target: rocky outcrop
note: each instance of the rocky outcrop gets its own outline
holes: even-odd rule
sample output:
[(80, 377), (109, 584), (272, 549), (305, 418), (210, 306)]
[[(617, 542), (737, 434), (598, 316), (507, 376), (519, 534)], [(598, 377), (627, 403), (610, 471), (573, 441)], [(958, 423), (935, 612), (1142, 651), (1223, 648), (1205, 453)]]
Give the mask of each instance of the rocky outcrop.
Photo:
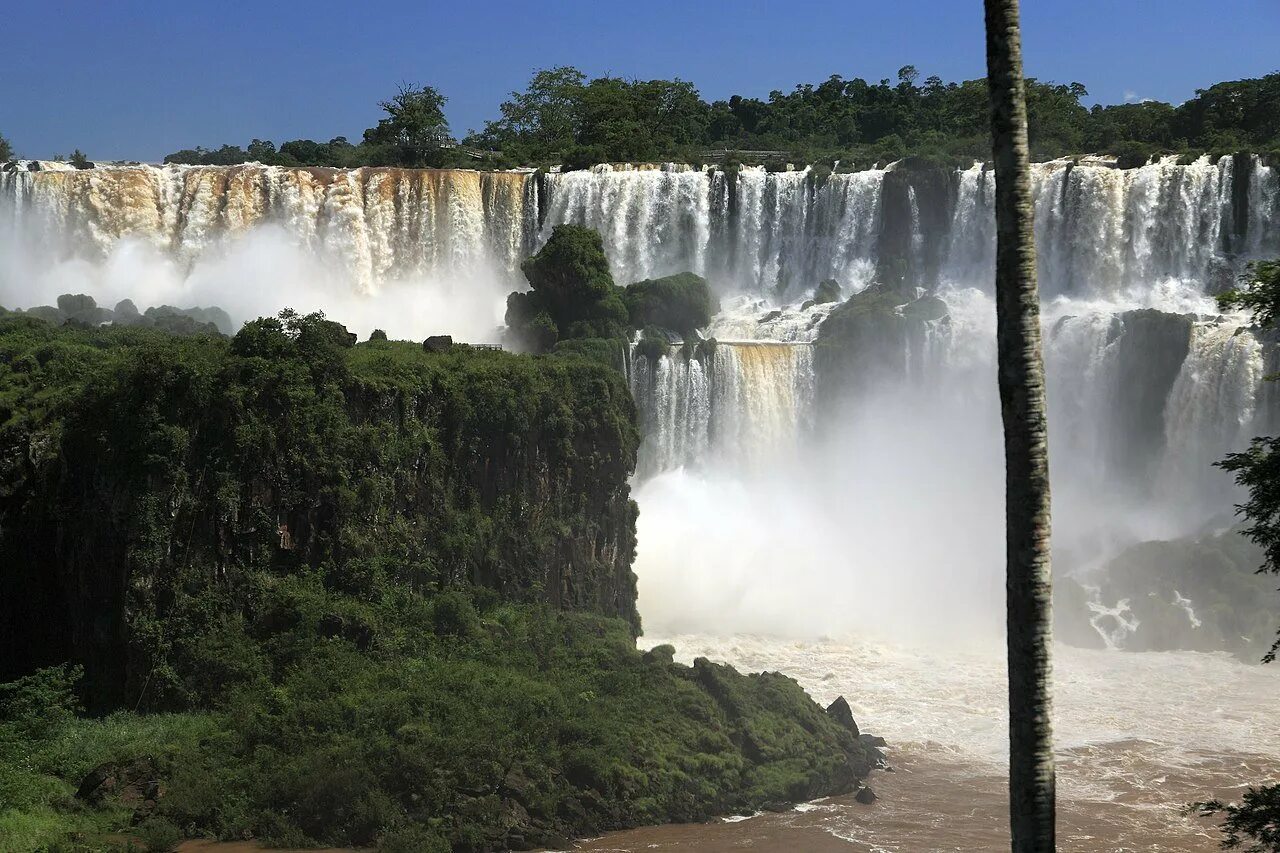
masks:
[(939, 297), (927, 295), (918, 298), (914, 287), (877, 283), (855, 294), (830, 312), (819, 328), (815, 344), (815, 377), (820, 414), (832, 415), (848, 401), (883, 383), (899, 384), (908, 379), (914, 367), (921, 364), (927, 332), (931, 324), (946, 324), (948, 307)]
[(1251, 663), (1260, 660), (1270, 647), (1280, 620), (1280, 601), (1275, 594), (1273, 581), (1255, 573), (1263, 561), (1262, 551), (1235, 530), (1196, 538), (1138, 543), (1128, 548), (1097, 570), (1078, 577), (1066, 576), (1054, 582), (1055, 636), (1069, 644), (1093, 648), (1109, 647), (1127, 651), (1225, 651)]
[(1111, 463), (1133, 481), (1151, 477), (1163, 449), (1165, 405), (1189, 351), (1194, 316), (1162, 312), (1155, 309), (1129, 310), (1117, 315), (1117, 384), (1114, 390), (1111, 416), (1114, 420), (1115, 443), (1111, 446)]
[(58, 326), (69, 323), (84, 329), (105, 324), (154, 328), (173, 334), (187, 335), (196, 334), (231, 335), (235, 330), (235, 326), (227, 313), (219, 307), (200, 307), (182, 308), (166, 305), (150, 307), (143, 314), (139, 312), (132, 300), (126, 299), (119, 302), (114, 310), (98, 305), (93, 297), (85, 294), (64, 294), (57, 296), (57, 306), (37, 306), (18, 312)]
[(852, 733), (855, 738), (860, 736), (859, 729), (846, 699), (842, 696), (838, 696), (826, 709), (827, 714)]

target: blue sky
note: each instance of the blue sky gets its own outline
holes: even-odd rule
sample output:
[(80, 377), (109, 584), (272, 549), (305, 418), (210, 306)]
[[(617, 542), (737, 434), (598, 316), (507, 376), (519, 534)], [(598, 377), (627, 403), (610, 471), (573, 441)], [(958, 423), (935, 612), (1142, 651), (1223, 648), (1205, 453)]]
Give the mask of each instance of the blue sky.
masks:
[[(250, 140), (358, 136), (379, 117), (376, 105), (402, 81), (434, 84), (450, 98), (446, 110), (456, 135), (483, 124), (510, 90), (522, 87), (535, 68), (572, 63), (589, 74), (691, 79), (709, 100), (739, 93), (758, 96), (837, 73), (845, 77), (892, 78), (905, 63), (948, 80), (978, 77), (985, 71), (980, 0), (728, 2), (478, 2), (292, 2), (144, 3), (53, 2), (8, 10), (0, 63), (0, 130), (23, 156), (49, 157), (78, 147), (94, 158), (153, 160), (179, 148)], [(1081, 81), (1101, 103), (1149, 97), (1178, 103), (1214, 81), (1260, 75), (1280, 68), (1280, 0), (1131, 0), (1127, 2), (1023, 0), (1026, 73), (1061, 82)]]

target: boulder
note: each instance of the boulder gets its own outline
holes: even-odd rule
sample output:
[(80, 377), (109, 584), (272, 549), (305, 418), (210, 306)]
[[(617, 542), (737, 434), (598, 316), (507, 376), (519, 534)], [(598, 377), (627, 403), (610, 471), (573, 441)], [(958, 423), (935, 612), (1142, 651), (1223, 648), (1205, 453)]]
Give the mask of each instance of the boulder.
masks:
[(453, 345), (452, 337), (448, 335), (435, 335), (429, 337), (424, 341), (423, 346), (424, 351), (431, 353), (445, 353), (450, 351)]
[(671, 665), (674, 660), (675, 647), (669, 644), (661, 644), (643, 653), (643, 657), (646, 663), (656, 663), (666, 665)]
[(109, 798), (124, 805), (134, 806), (145, 817), (163, 795), (163, 785), (158, 781), (156, 768), (149, 759), (141, 758), (132, 761), (122, 762), (105, 762), (96, 766), (84, 777), (76, 791), (76, 798), (97, 806)]
[(85, 294), (62, 294), (57, 297), (57, 307), (68, 315), (76, 316), (91, 313), (97, 308), (96, 300), (92, 296)]
[(57, 297), (57, 308), (70, 319), (77, 321), (91, 327), (106, 322), (111, 319), (113, 313), (98, 306), (94, 298), (86, 294), (62, 294)]
[(816, 304), (835, 302), (839, 301), (841, 297), (841, 289), (838, 283), (835, 279), (826, 279), (819, 283), (815, 289), (813, 296), (813, 302)]
[(838, 696), (826, 709), (826, 713), (847, 729), (856, 737), (860, 737), (859, 729), (849, 705), (843, 696)]
[(870, 734), (859, 734), (857, 738), (865, 745), (876, 748), (882, 748), (887, 746), (887, 743), (883, 737)]
[(60, 325), (68, 319), (67, 315), (57, 307), (45, 305), (31, 308), (26, 311), (27, 314), (55, 325)]
[(949, 313), (948, 305), (938, 296), (926, 295), (903, 306), (902, 311), (904, 316), (914, 319), (929, 321), (940, 320)]
[(865, 804), (870, 804), (876, 801), (877, 797), (873, 790), (869, 786), (864, 786), (859, 789), (855, 795), (855, 799), (858, 803)]

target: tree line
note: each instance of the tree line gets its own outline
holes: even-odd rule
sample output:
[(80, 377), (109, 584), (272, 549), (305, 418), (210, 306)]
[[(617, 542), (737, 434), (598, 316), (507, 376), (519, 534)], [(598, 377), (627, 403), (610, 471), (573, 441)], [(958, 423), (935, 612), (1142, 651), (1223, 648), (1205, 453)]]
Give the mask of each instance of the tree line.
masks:
[[(990, 157), (987, 80), (945, 82), (936, 75), (922, 79), (915, 65), (899, 69), (896, 81), (832, 76), (819, 84), (801, 83), (788, 92), (776, 90), (763, 99), (739, 95), (707, 102), (693, 83), (683, 80), (640, 80), (607, 75), (592, 79), (571, 65), (537, 70), (523, 90), (511, 93), (483, 128), (456, 139), (443, 111), (448, 97), (430, 85), (402, 85), (393, 97), (378, 104), (384, 116), (355, 142), (341, 135), (326, 141), (298, 139), (277, 143), (255, 138), (245, 146), (197, 147), (170, 153), (164, 163), (227, 165), (250, 162), (284, 166), (541, 167), (560, 164), (572, 169), (602, 162), (673, 161), (699, 163), (716, 160), (867, 163), (912, 157), (952, 165)], [(1118, 155), (1124, 165), (1138, 165), (1156, 153), (1280, 153), (1280, 76), (1280, 71), (1257, 78), (1215, 83), (1179, 106), (1157, 101), (1085, 107), (1085, 85), (1026, 80), (1030, 153), (1035, 161), (1090, 152)], [(15, 156), (11, 145), (0, 136), (0, 161)]]
[[(379, 104), (386, 115), (355, 144), (340, 136), (327, 142), (292, 140), (279, 145), (254, 139), (246, 149), (236, 146), (175, 152), (165, 162), (219, 164), (257, 161), (276, 165), (441, 167), (463, 165), (495, 167), (564, 165), (571, 168), (602, 162), (674, 160), (695, 163), (734, 157), (735, 151), (811, 163), (841, 159), (861, 163), (913, 157), (949, 163), (988, 158), (990, 150), (987, 80), (946, 82), (908, 65), (899, 70), (896, 81), (833, 76), (818, 84), (805, 83), (762, 99), (737, 95), (724, 100), (706, 101), (692, 82), (681, 80), (638, 80), (606, 75), (592, 79), (574, 66), (537, 70), (523, 91), (512, 92), (493, 121), (455, 141), (442, 110), (447, 98), (432, 86), (403, 86), (394, 98)], [(1179, 106), (1157, 101), (1085, 107), (1086, 86), (1029, 79), (1026, 84), (1030, 153), (1036, 161), (1089, 152), (1117, 155), (1129, 165), (1159, 153), (1280, 152), (1280, 72), (1261, 77), (1213, 84)]]

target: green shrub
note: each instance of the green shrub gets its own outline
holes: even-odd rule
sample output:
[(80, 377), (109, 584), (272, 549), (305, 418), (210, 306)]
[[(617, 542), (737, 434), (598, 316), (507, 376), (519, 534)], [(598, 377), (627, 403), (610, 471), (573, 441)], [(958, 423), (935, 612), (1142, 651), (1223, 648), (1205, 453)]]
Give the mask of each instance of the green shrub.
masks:
[(643, 280), (627, 286), (623, 292), (631, 327), (637, 329), (654, 326), (672, 330), (685, 337), (693, 335), (696, 331), (709, 325), (713, 315), (720, 310), (720, 303), (705, 279), (689, 271), (663, 278)]

